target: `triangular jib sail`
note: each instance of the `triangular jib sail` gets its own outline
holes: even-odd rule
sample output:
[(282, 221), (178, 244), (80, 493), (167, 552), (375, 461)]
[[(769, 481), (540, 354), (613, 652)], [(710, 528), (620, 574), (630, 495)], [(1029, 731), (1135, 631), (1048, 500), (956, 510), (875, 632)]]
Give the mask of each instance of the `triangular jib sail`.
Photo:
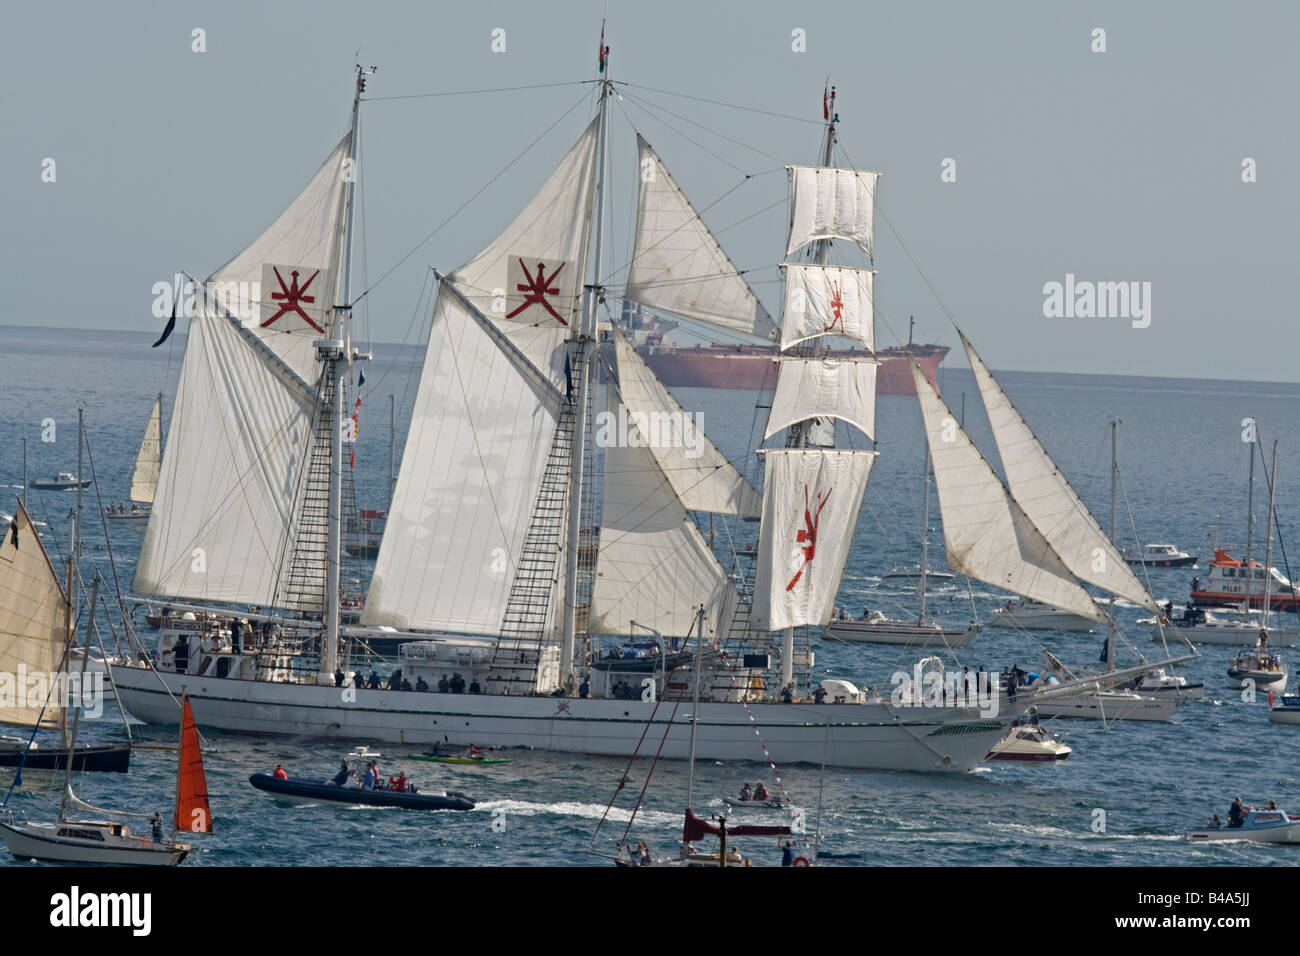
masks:
[(130, 495), (132, 501), (144, 503), (153, 503), (161, 464), (161, 397), (155, 401), (135, 462)]
[(1014, 498), (1008, 492), (917, 364), (912, 361), (912, 372), (923, 417), (941, 512), (948, 566), (951, 570), (1096, 621), (1105, 620), (1104, 614), (1072, 575)]
[(1011, 492), (1069, 570), (1077, 577), (1158, 613), (1160, 607), (1135, 575), (1042, 446), (964, 334), (960, 333), (983, 400)]
[(638, 221), (633, 255), (624, 296), (643, 305), (721, 328), (770, 340), (776, 338), (776, 328), (769, 315), (648, 143), (638, 135), (639, 171)]
[[(68, 606), (64, 590), (24, 506), (20, 499), (13, 520), (1, 530), (4, 539), (0, 544), (0, 723), (35, 727), (46, 704), (47, 694), (30, 692), (33, 685), (29, 679), (38, 679), (47, 691), (59, 671), (68, 635), (67, 624)], [(59, 722), (62, 701), (59, 693), (50, 693), (41, 726), (52, 726)]]

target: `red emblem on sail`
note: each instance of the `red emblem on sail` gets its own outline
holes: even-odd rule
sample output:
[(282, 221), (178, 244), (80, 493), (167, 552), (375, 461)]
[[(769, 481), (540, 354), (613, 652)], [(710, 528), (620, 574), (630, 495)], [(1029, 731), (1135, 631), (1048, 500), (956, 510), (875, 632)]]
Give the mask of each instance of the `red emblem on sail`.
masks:
[(516, 291), (526, 293), (523, 303), (513, 311), (507, 314), (507, 318), (514, 318), (533, 304), (540, 304), (561, 324), (567, 326), (568, 324), (547, 300), (546, 296), (558, 296), (561, 290), (554, 284), (565, 263), (561, 263), (549, 277), (545, 274), (545, 263), (539, 261), (535, 278), (530, 272), (521, 257), (518, 261), (526, 281), (516, 284)]
[(833, 488), (827, 491), (825, 497), (818, 495), (818, 507), (815, 514), (811, 512), (808, 497), (808, 487), (805, 485), (805, 512), (804, 516), (805, 528), (798, 530), (796, 539), (798, 543), (802, 545), (803, 563), (785, 589), (789, 591), (793, 589), (807, 567), (815, 557), (816, 540), (820, 515), (828, 501)]
[(828, 282), (832, 295), (830, 303), (833, 313), (833, 317), (832, 321), (823, 331), (831, 331), (838, 321), (841, 332), (845, 332), (842, 313), (843, 307), (842, 291), (840, 283), (830, 281)]
[(290, 283), (286, 284), (277, 267), (272, 267), (275, 276), (280, 285), (281, 292), (270, 292), (270, 297), (273, 302), (283, 302), (277, 312), (265, 321), (261, 323), (261, 327), (267, 327), (284, 315), (292, 312), (298, 315), (318, 332), (324, 332), (301, 307), (300, 303), (313, 304), (316, 298), (305, 294), (321, 270), (314, 272), (300, 288), (298, 281), (299, 271), (293, 270)]

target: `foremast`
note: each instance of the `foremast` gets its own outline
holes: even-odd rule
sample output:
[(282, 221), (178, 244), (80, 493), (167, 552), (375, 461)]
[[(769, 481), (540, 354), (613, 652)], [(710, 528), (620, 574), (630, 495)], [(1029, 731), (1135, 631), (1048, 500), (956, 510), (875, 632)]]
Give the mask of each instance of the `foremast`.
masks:
[(331, 403), (330, 417), (328, 516), (326, 551), (326, 586), (323, 633), (318, 678), (321, 683), (332, 683), (339, 664), (340, 588), (342, 550), (343, 422), (346, 415), (342, 380), (355, 357), (351, 344), (351, 266), (354, 225), (354, 196), (356, 179), (360, 104), (367, 78), (374, 75), (376, 68), (365, 69), (358, 64), (356, 70), (349, 153), (342, 171), (345, 193), (342, 229), (343, 239), (339, 254), (338, 281), (329, 336), (314, 343), (319, 358), (324, 366), (323, 373), (329, 380), (322, 394)]
[(569, 349), (575, 360), (571, 365), (578, 370), (570, 398), (574, 405), (574, 421), (567, 508), (566, 561), (563, 625), (560, 652), (560, 677), (567, 690), (573, 691), (575, 682), (573, 663), (577, 628), (578, 594), (578, 576), (585, 453), (591, 373), (591, 357), (596, 347), (599, 306), (604, 297), (601, 282), (605, 185), (608, 142), (608, 100), (614, 91), (608, 72), (609, 47), (604, 43), (604, 23), (602, 23), (598, 80), (599, 94), (595, 189), (593, 198), (594, 246), (591, 255), (591, 281), (583, 287), (585, 296), (581, 319), (569, 341)]

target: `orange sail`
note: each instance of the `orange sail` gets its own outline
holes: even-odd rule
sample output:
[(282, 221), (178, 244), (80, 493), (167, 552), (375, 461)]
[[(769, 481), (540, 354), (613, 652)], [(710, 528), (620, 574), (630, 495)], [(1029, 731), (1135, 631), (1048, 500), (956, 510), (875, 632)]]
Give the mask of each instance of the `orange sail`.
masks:
[(183, 700), (183, 715), (181, 729), (176, 805), (174, 825), (176, 831), (212, 833), (212, 823), (205, 775), (197, 728), (187, 695)]

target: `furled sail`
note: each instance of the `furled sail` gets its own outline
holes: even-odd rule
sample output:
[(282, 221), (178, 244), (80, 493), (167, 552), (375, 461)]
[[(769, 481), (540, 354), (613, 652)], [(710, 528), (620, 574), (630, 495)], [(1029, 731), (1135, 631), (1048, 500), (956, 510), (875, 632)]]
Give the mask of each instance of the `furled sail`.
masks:
[(1135, 575), (1042, 446), (964, 334), (960, 334), (984, 403), (1012, 493), (1067, 567), (1077, 577), (1157, 613), (1160, 607)]
[(405, 451), (362, 620), (362, 624), (485, 634), (499, 633), (566, 396), (566, 343), (580, 317), (596, 165), (597, 124), (594, 120), (520, 215), (477, 256), (442, 280)]
[(847, 422), (874, 439), (876, 382), (877, 364), (874, 360), (845, 360), (828, 356), (824, 358), (783, 358), (779, 360), (780, 370), (764, 438), (769, 438), (782, 429), (811, 418), (838, 418)]
[(133, 586), (137, 592), (209, 602), (233, 602), (321, 609), (324, 603), (324, 548), (292, 600), (286, 598), (283, 574), (305, 522), (324, 538), (324, 518), (304, 519), (313, 431), (329, 416), (329, 408), (317, 401), (322, 369), (313, 344), (329, 334), (334, 310), (351, 136), (342, 139), (307, 186), (266, 231), (204, 282), (191, 323), (167, 444)]
[[(19, 501), (13, 518), (7, 527), (0, 528), (3, 538), (0, 542), (0, 723), (36, 726), (47, 695), (31, 696), (29, 678), (41, 677), (48, 683), (59, 670), (67, 638), (67, 599), (57, 574), (23, 504)], [(51, 693), (42, 726), (58, 724), (61, 709), (61, 696)]]
[(851, 241), (858, 245), (868, 257), (872, 256), (875, 190), (879, 174), (860, 170), (823, 167), (791, 166), (792, 195), (790, 233), (786, 253), (787, 257), (806, 244), (815, 240), (839, 238)]
[(752, 614), (756, 627), (769, 630), (806, 625), (826, 625), (830, 619), (868, 478), (876, 451), (826, 449), (774, 449), (765, 451), (766, 473)]
[(581, 317), (590, 230), (591, 200), (596, 181), (598, 124), (594, 119), (531, 201), (491, 244), (447, 277), (480, 313), (489, 319), (527, 359), (560, 388), (565, 388), (564, 345)]
[(622, 332), (614, 327), (620, 389), (626, 411), (610, 410), (604, 441), (598, 431), (596, 439), (600, 445), (609, 446), (609, 428), (621, 428), (625, 418), (638, 419), (642, 425), (637, 434), (652, 443), (647, 450), (685, 509), (758, 517), (762, 508), (760, 495), (707, 437), (693, 416), (686, 412), (640, 357)]
[(643, 305), (731, 331), (775, 340), (777, 330), (769, 315), (648, 143), (638, 134), (639, 183), (638, 214), (634, 253), (628, 276), (625, 297)]
[[(695, 608), (704, 605), (709, 626), (716, 629), (735, 601), (736, 589), (678, 497), (673, 483), (633, 418), (624, 440), (606, 445), (599, 550), (588, 631), (592, 633), (632, 634), (632, 621), (670, 636), (686, 636), (695, 624)], [(607, 410), (614, 419), (627, 415), (612, 386), (608, 392)]]
[(912, 371), (923, 416), (941, 512), (948, 566), (951, 570), (1096, 621), (1106, 620), (1102, 611), (1069, 572), (1058, 555), (1007, 490), (916, 363), (912, 361)]
[(132, 501), (150, 503), (154, 500), (161, 463), (161, 399), (156, 399), (135, 461), (130, 495)]
[(874, 270), (794, 263), (785, 265), (786, 284), (781, 335), (782, 351), (811, 338), (826, 335), (838, 335), (853, 338), (874, 351)]

